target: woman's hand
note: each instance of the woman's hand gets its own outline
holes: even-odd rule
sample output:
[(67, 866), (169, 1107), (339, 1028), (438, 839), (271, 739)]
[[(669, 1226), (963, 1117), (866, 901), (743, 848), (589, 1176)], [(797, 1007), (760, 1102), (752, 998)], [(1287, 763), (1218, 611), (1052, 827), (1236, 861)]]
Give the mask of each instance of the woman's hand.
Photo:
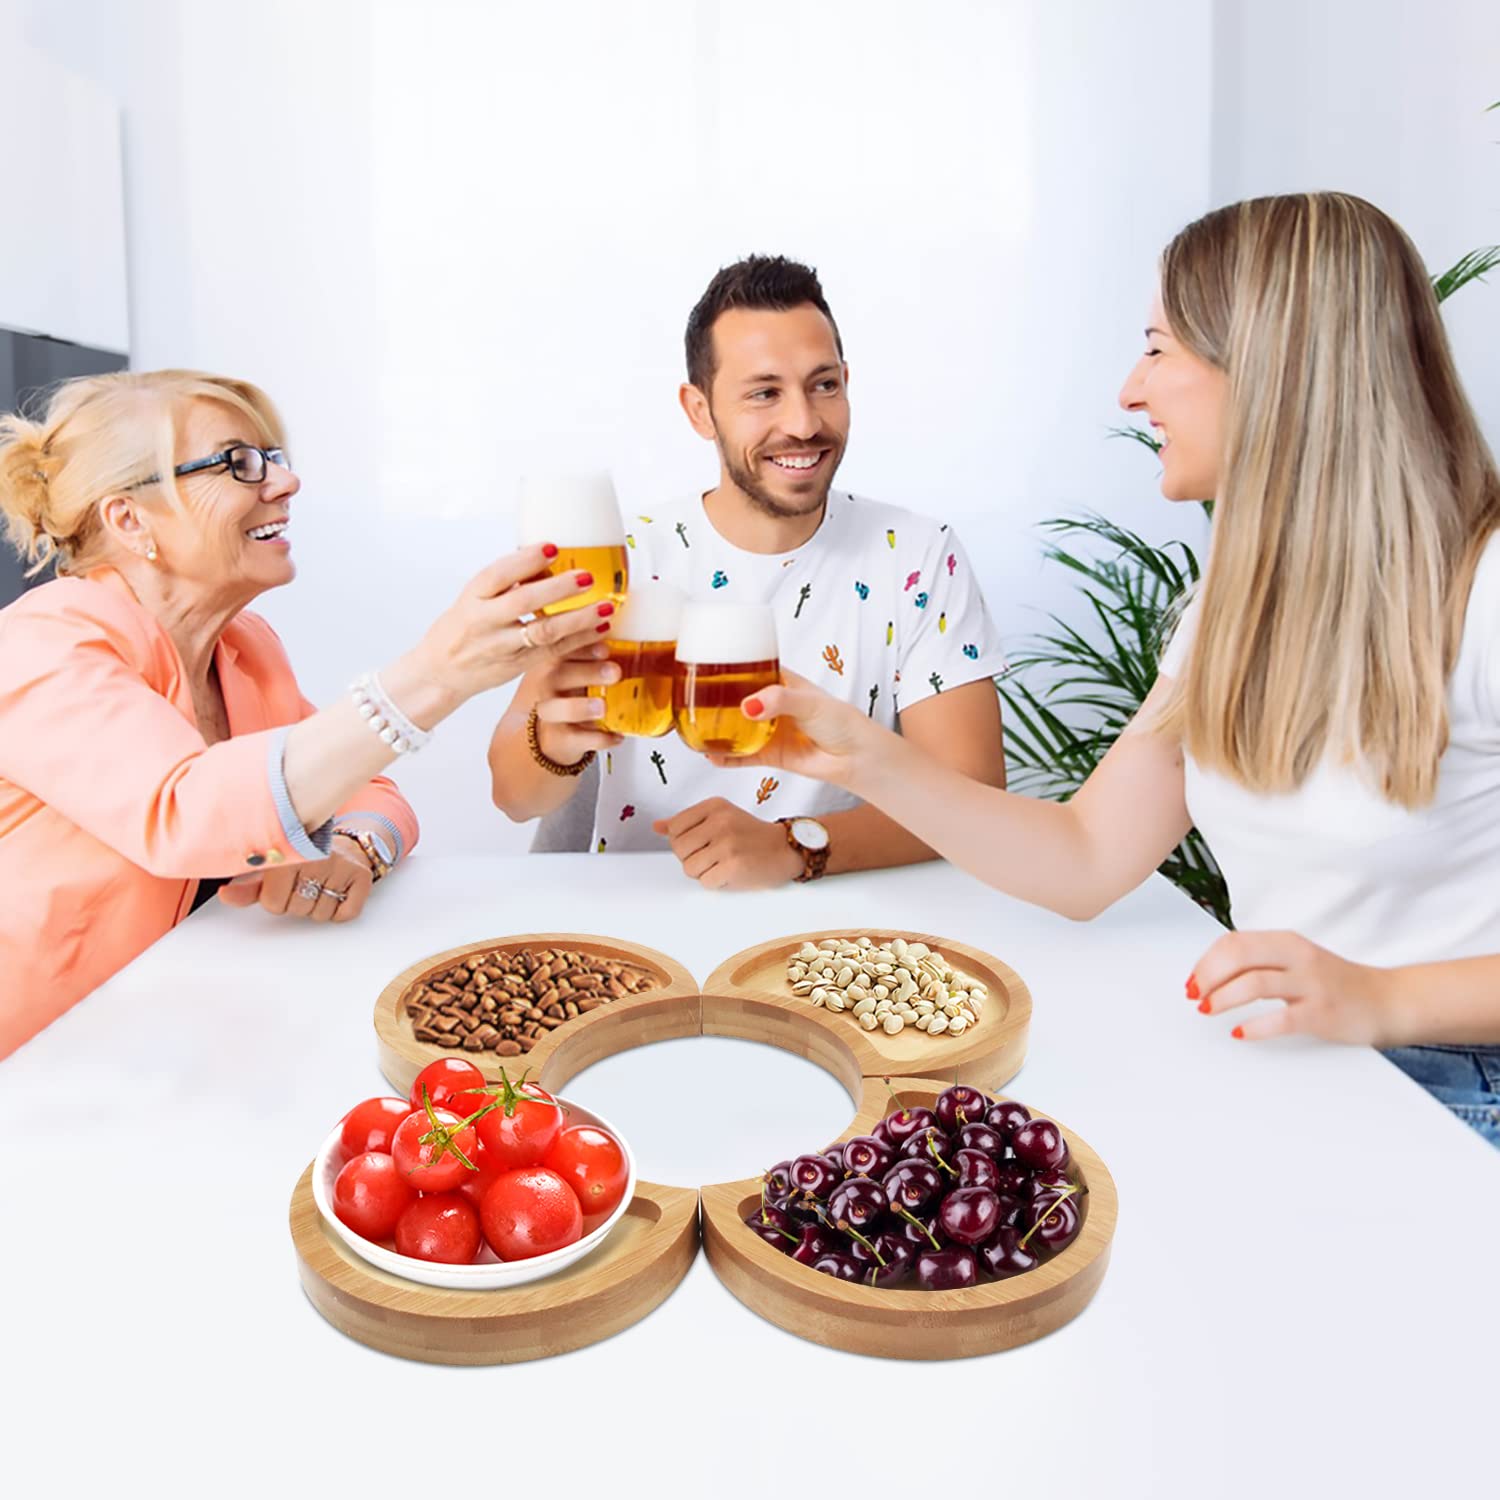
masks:
[[(543, 607), (574, 597), (594, 586), (591, 575), (569, 571), (556, 577), (542, 576), (557, 550), (549, 545), (526, 547), (489, 565), (466, 584), (453, 604), (432, 625), (417, 648), (381, 675), (394, 700), (403, 707), (424, 695), (423, 681), (443, 691), (451, 700), (447, 711), (478, 693), (497, 687), (547, 662), (575, 655), (607, 632), (614, 605), (608, 602), (549, 616), (539, 614)], [(420, 709), (406, 708), (419, 727), (429, 727)]]
[(1402, 1045), (1404, 1028), (1399, 1012), (1398, 971), (1355, 964), (1343, 959), (1294, 932), (1234, 932), (1216, 941), (1200, 959), (1187, 983), (1187, 998), (1198, 1000), (1201, 1013), (1219, 1014), (1261, 999), (1284, 1000), (1282, 1008), (1259, 1011), (1235, 1027), (1231, 1033), (1236, 1039), (1257, 1040), (1298, 1033), (1333, 1041), (1382, 1047)]
[(228, 906), (245, 907), (257, 904), (272, 914), (306, 918), (323, 922), (349, 922), (361, 913), (373, 883), (372, 870), (358, 842), (341, 835), (334, 835), (329, 857), (315, 862), (277, 866), (230, 882), (219, 889), (218, 898)]
[(783, 668), (784, 684), (765, 688), (745, 700), (742, 710), (754, 721), (778, 719), (777, 729), (767, 747), (754, 756), (733, 757), (715, 754), (708, 757), (715, 765), (732, 767), (761, 765), (779, 768), (844, 787), (850, 786), (862, 763), (884, 732), (859, 710), (827, 694), (804, 678)]
[(574, 765), (590, 751), (601, 752), (621, 743), (622, 736), (599, 728), (597, 722), (604, 712), (604, 700), (586, 695), (588, 686), (613, 684), (621, 679), (621, 667), (607, 659), (607, 648), (597, 644), (546, 667), (538, 683), (539, 692), (535, 704), (538, 717), (537, 739), (543, 754), (560, 765)]

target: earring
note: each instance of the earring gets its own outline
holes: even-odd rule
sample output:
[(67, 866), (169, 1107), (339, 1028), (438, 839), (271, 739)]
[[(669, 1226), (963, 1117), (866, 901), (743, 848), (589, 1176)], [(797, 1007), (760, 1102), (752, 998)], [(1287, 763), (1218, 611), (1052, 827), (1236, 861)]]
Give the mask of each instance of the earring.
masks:
[(148, 549), (146, 553), (146, 559), (150, 562), (156, 562), (158, 554), (154, 541), (148, 545)]

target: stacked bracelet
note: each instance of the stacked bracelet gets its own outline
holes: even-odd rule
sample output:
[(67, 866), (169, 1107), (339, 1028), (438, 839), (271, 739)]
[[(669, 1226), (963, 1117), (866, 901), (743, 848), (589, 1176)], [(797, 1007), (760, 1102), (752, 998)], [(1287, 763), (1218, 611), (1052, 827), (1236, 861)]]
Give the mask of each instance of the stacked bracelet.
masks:
[(417, 752), (431, 740), (431, 733), (420, 729), (399, 709), (383, 688), (377, 673), (367, 673), (355, 680), (350, 689), (359, 714), (387, 745), (399, 755)]

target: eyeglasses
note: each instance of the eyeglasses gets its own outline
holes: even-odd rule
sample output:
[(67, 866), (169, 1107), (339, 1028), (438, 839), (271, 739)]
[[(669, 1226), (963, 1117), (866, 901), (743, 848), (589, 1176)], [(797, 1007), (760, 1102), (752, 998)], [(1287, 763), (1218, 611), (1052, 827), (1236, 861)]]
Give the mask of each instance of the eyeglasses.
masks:
[[(285, 468), (290, 468), (286, 453), (278, 447), (265, 449), (249, 444), (236, 444), (212, 455), (175, 466), (172, 473), (176, 476), (227, 466), (231, 476), (237, 481), (248, 484), (259, 484), (265, 480), (269, 464), (273, 464)], [(153, 475), (134, 484), (132, 489), (160, 482), (160, 475)]]

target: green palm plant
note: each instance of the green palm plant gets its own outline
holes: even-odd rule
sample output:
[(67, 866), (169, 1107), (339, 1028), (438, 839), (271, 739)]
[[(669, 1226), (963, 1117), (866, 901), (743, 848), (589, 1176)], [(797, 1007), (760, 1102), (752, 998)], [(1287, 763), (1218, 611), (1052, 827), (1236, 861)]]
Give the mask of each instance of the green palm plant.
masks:
[[(1087, 606), (1087, 629), (1078, 628), (1052, 613), (1048, 629), (1027, 639), (996, 684), (1007, 715), (1006, 752), (1011, 789), (1026, 794), (1065, 802), (1077, 792), (1141, 706), (1156, 679), (1162, 647), (1185, 596), (1200, 577), (1200, 564), (1191, 546), (1181, 540), (1158, 547), (1094, 511), (1042, 522), (1042, 529), (1058, 539), (1044, 543), (1044, 559), (1074, 571)], [(1228, 886), (1201, 834), (1195, 828), (1160, 866), (1160, 872), (1227, 927), (1233, 926)], [(1440, 302), (1500, 266), (1500, 246), (1490, 245), (1470, 252), (1431, 281)], [(1158, 452), (1159, 442), (1147, 431), (1132, 426), (1112, 430), (1111, 434)]]

